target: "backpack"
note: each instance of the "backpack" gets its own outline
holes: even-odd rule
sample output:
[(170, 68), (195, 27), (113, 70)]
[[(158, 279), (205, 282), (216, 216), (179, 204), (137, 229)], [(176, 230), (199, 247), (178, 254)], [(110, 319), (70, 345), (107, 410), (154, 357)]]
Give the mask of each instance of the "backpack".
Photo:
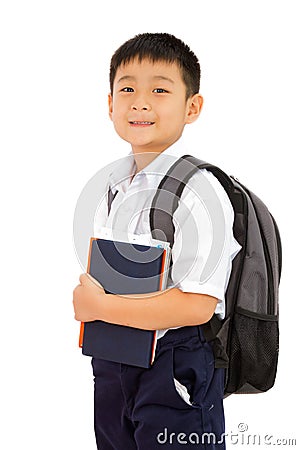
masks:
[(177, 160), (171, 167), (160, 183), (151, 205), (150, 214), (150, 225), (153, 238), (167, 240), (172, 248), (174, 240), (173, 214), (177, 207), (185, 185), (194, 173), (200, 169), (207, 169), (217, 178), (226, 191), (234, 210), (234, 218), (233, 233), (242, 248), (233, 260), (232, 269), (225, 296), (226, 312), (223, 321), (214, 315), (210, 321), (203, 325), (206, 340), (212, 344), (215, 360), (215, 367), (225, 367), (225, 376), (224, 397), (234, 393), (255, 393), (264, 392), (271, 388), (275, 381), (278, 360), (279, 340), (278, 311), (278, 292), (281, 273), (282, 258), (281, 241), (276, 222), (262, 201), (235, 178), (224, 173), (221, 169), (189, 155), (185, 155)]

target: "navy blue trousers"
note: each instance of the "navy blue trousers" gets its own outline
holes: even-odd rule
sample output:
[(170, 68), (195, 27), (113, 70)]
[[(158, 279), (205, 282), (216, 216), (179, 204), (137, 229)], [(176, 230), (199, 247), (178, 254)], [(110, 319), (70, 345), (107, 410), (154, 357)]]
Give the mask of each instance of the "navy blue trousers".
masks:
[[(225, 428), (223, 405), (224, 370), (215, 368), (211, 345), (205, 341), (201, 327), (196, 326), (171, 330), (158, 341), (155, 360), (150, 370), (92, 358), (95, 386), (94, 402), (95, 432), (98, 450), (121, 450), (194, 449), (225, 450), (224, 440)], [(181, 395), (176, 386), (184, 390), (186, 395)]]

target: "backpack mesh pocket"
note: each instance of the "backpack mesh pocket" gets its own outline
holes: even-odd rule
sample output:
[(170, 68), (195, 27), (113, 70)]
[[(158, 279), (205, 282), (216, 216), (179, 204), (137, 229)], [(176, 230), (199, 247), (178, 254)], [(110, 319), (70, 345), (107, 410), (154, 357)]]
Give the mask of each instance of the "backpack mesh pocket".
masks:
[(239, 391), (242, 393), (250, 393), (254, 391), (259, 391), (264, 392), (271, 388), (275, 381), (278, 356), (279, 342), (279, 336), (278, 321), (271, 321), (254, 318), (235, 313), (232, 320), (231, 337), (231, 351), (229, 355), (230, 362), (227, 377), (227, 382), (226, 391), (229, 393)]

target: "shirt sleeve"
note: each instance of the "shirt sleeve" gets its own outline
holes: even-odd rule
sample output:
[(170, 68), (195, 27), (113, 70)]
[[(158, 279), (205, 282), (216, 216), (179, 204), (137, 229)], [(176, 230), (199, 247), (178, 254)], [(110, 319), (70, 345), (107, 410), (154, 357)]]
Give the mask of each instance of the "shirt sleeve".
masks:
[(209, 295), (218, 299), (218, 303), (215, 311), (222, 319), (225, 314), (225, 294), (231, 271), (232, 261), (241, 248), (233, 235), (234, 212), (230, 201), (223, 187), (212, 173), (204, 169), (196, 172), (185, 187), (173, 218), (175, 227), (174, 242), (172, 252), (173, 265), (171, 273), (171, 278), (174, 286), (185, 292), (191, 292)]

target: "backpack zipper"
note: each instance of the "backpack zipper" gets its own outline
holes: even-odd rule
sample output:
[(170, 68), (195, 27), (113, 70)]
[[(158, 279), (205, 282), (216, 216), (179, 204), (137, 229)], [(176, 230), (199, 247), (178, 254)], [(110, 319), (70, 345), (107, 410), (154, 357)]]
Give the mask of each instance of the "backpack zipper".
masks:
[(282, 251), (281, 240), (279, 230), (276, 222), (272, 214), (270, 214), (273, 221), (277, 243), (278, 261), (278, 267), (279, 271), (278, 282), (280, 281), (282, 268)]
[(268, 280), (268, 291), (267, 310), (267, 314), (272, 315), (277, 315), (277, 309), (275, 304), (274, 289), (274, 280), (272, 267), (271, 260), (266, 240), (265, 236), (262, 229), (261, 222), (257, 213), (257, 210), (254, 203), (252, 199), (251, 192), (245, 186), (240, 183), (246, 191), (249, 196), (255, 212), (260, 231), (261, 238), (262, 240), (265, 258), (267, 268)]
[(262, 232), (260, 221), (258, 220), (259, 225), (261, 232), (261, 234), (266, 261), (268, 277), (268, 296), (267, 313), (271, 315), (276, 315), (275, 306), (275, 299), (273, 294), (274, 292), (274, 282), (273, 273), (269, 252), (264, 234)]

